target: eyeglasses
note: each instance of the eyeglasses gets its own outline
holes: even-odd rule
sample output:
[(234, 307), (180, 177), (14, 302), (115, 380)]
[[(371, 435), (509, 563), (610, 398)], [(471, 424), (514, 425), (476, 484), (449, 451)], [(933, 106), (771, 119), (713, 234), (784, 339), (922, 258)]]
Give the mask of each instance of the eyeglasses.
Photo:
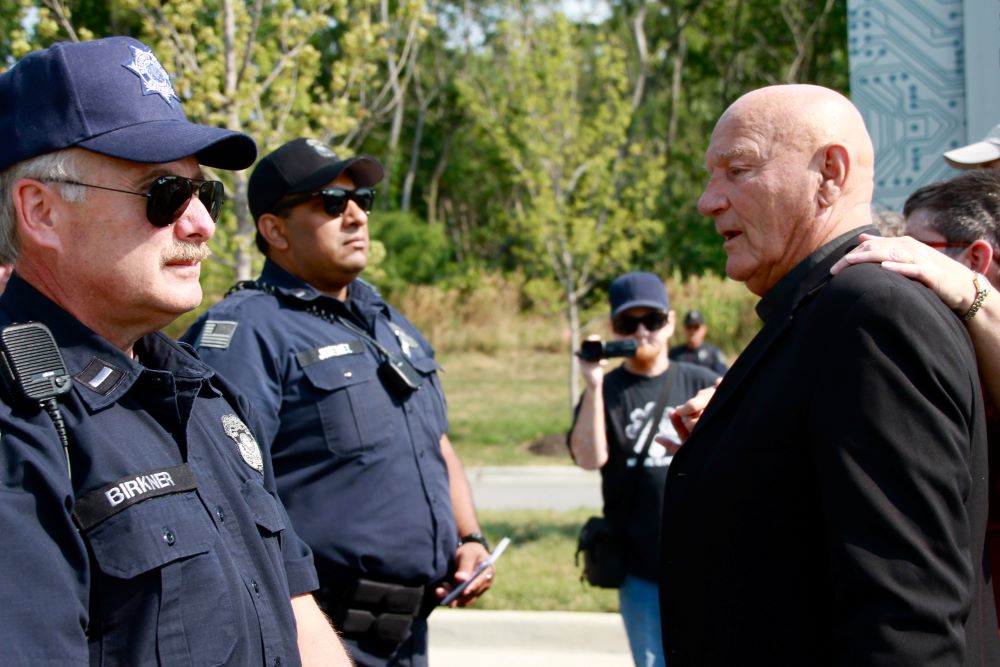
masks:
[(652, 311), (642, 316), (638, 317), (622, 314), (612, 319), (612, 328), (615, 333), (622, 335), (633, 335), (637, 330), (640, 323), (650, 332), (659, 330), (667, 324), (669, 317), (669, 313), (662, 311)]
[(150, 186), (148, 192), (136, 192), (70, 180), (49, 179), (49, 182), (88, 187), (145, 197), (148, 199), (146, 214), (150, 223), (157, 227), (166, 227), (178, 219), (185, 209), (187, 203), (195, 193), (205, 207), (213, 221), (217, 221), (225, 198), (223, 182), (192, 179), (174, 174), (158, 177)]
[(375, 197), (375, 188), (361, 188), (350, 190), (338, 187), (334, 187), (313, 192), (282, 202), (275, 207), (275, 212), (294, 207), (312, 199), (322, 197), (324, 212), (333, 217), (339, 217), (346, 209), (348, 201), (354, 201), (366, 214), (370, 213)]
[(926, 245), (932, 248), (938, 249), (943, 248), (965, 248), (972, 244), (969, 242), (953, 242), (921, 241)]

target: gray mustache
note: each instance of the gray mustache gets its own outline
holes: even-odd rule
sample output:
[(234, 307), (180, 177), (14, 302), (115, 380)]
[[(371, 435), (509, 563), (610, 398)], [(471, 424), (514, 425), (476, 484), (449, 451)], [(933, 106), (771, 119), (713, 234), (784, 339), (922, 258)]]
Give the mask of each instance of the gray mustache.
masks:
[(180, 261), (183, 262), (195, 261), (199, 262), (208, 258), (212, 253), (207, 244), (203, 243), (196, 244), (179, 242), (172, 245), (170, 249), (164, 254), (164, 262), (167, 263)]

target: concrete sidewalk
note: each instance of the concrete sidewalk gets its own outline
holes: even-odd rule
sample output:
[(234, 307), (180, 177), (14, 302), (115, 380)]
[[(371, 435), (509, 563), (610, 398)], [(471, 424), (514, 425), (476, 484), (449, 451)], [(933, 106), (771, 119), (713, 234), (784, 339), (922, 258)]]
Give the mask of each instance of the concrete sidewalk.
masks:
[(571, 465), (557, 466), (523, 466), (466, 468), (466, 473), (473, 491), (474, 500), (477, 507), (491, 509), (548, 509), (567, 510), (581, 507), (599, 509), (602, 505), (600, 472), (596, 471), (587, 471)]
[(628, 667), (632, 662), (621, 618), (614, 613), (490, 611), (467, 609), (438, 609), (429, 618), (430, 635), (429, 660), (431, 667), (507, 667), (514, 664), (520, 667)]
[[(478, 610), (474, 609), (438, 609), (429, 617), (430, 637), (429, 655), (431, 667), (613, 667), (628, 667), (633, 664), (620, 615), (616, 613), (509, 611)], [(597, 511), (602, 505), (599, 473), (565, 465), (557, 466), (483, 467), (466, 469), (477, 507), (487, 509), (547, 509), (566, 510), (584, 507)]]

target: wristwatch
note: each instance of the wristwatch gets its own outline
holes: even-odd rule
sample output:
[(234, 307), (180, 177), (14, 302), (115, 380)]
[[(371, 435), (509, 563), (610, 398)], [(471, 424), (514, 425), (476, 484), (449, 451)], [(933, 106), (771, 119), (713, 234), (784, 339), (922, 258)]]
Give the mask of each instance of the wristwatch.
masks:
[(475, 542), (481, 544), (488, 552), (492, 551), (490, 544), (486, 537), (480, 532), (473, 532), (459, 538), (459, 546), (463, 545), (470, 542)]

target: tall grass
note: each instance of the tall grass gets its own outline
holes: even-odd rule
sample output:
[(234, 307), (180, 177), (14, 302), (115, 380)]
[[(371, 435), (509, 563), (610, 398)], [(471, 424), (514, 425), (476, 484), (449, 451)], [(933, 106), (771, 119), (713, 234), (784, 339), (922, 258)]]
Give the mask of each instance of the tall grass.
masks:
[[(419, 327), (438, 350), (492, 353), (507, 350), (530, 350), (565, 352), (568, 339), (566, 322), (563, 316), (534, 312), (524, 308), (522, 296), (525, 283), (518, 277), (506, 277), (493, 273), (478, 275), (473, 282), (462, 287), (412, 286), (393, 297), (393, 303)], [(677, 274), (665, 280), (679, 324), (687, 310), (698, 309), (703, 313), (709, 326), (711, 340), (729, 354), (739, 353), (760, 327), (754, 309), (758, 298), (747, 291), (744, 285), (713, 274), (682, 279)], [(584, 334), (597, 333), (605, 337), (609, 336), (606, 300), (601, 298), (598, 305), (582, 313)], [(679, 326), (670, 343), (676, 344), (684, 340)]]
[(580, 579), (582, 567), (575, 562), (576, 541), (580, 528), (593, 511), (581, 509), (569, 511), (528, 510), (479, 510), (479, 519), (485, 533), (496, 543), (503, 536), (511, 537), (511, 545), (497, 564), (497, 578), (490, 591), (477, 601), (476, 609), (496, 609), (586, 611), (614, 612), (618, 610), (617, 591), (592, 587)]
[(743, 284), (710, 273), (700, 276), (692, 276), (682, 280), (678, 273), (665, 280), (671, 301), (671, 306), (677, 314), (677, 327), (670, 344), (675, 345), (683, 342), (683, 317), (689, 310), (698, 309), (704, 315), (708, 329), (707, 339), (723, 349), (731, 358), (739, 354), (749, 341), (760, 330), (760, 322), (754, 309), (759, 298), (749, 292)]

